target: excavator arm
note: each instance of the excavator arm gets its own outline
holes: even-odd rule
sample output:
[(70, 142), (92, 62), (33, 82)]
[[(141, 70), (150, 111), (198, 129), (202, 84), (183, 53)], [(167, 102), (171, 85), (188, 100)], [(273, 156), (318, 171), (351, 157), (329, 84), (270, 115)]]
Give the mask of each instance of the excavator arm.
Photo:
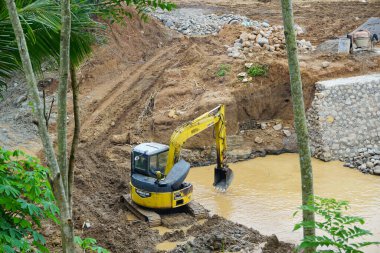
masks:
[(232, 171), (228, 167), (226, 161), (226, 138), (225, 115), (225, 105), (219, 105), (219, 106), (191, 121), (177, 128), (174, 132), (171, 137), (166, 168), (165, 169), (165, 175), (167, 175), (178, 161), (180, 156), (181, 149), (186, 140), (208, 128), (214, 125), (214, 131), (216, 144), (217, 162), (217, 167), (215, 168), (214, 181), (214, 186), (222, 190), (226, 190), (231, 182), (233, 175)]

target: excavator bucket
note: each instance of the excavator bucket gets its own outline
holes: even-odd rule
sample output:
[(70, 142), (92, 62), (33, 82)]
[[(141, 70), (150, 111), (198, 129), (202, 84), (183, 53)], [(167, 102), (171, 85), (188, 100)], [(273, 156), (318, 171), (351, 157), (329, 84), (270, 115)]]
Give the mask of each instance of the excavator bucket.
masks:
[(222, 191), (226, 191), (231, 183), (233, 178), (233, 171), (229, 168), (227, 166), (225, 167), (215, 168), (214, 173), (214, 184), (213, 184), (216, 189)]

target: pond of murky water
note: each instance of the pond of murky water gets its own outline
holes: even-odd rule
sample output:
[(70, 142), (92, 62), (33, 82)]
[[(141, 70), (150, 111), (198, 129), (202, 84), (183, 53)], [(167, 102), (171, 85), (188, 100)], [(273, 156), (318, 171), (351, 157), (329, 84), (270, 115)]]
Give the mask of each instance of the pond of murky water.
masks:
[[(212, 214), (217, 214), (231, 220), (253, 228), (267, 235), (276, 234), (282, 240), (297, 243), (302, 235), (300, 231), (292, 232), (293, 226), (300, 218), (293, 218), (293, 214), (301, 202), (301, 191), (298, 154), (284, 154), (276, 156), (268, 156), (229, 165), (234, 172), (234, 179), (228, 191), (224, 193), (216, 192), (212, 186), (214, 166), (200, 167), (191, 170), (187, 180), (194, 185), (194, 199), (210, 210)], [(342, 162), (322, 162), (313, 158), (314, 186), (316, 195), (323, 197), (330, 197), (340, 200), (349, 200), (351, 208), (350, 213), (363, 217), (367, 220), (364, 226), (375, 234), (369, 239), (380, 241), (380, 177), (363, 174), (359, 171), (343, 167)], [(372, 247), (365, 250), (370, 253), (380, 252), (380, 247)]]

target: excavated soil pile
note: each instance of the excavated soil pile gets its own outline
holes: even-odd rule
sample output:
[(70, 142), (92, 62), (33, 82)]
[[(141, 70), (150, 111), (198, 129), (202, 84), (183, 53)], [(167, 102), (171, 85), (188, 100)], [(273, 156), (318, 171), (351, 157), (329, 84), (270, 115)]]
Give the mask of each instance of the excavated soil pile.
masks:
[(269, 236), (263, 236), (257, 231), (227, 220), (215, 215), (208, 220), (202, 225), (196, 225), (190, 228), (186, 233), (195, 239), (169, 252), (175, 253), (194, 252), (252, 252), (275, 253), (282, 253), (293, 252), (294, 246), (286, 243), (280, 242), (275, 235)]

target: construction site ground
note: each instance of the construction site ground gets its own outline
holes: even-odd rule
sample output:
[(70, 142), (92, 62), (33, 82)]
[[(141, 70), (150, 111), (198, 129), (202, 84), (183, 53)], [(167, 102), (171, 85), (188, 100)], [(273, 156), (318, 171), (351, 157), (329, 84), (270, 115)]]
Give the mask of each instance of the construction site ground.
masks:
[[(84, 237), (93, 237), (102, 246), (115, 253), (138, 252), (155, 252), (158, 244), (164, 241), (185, 242), (191, 238), (192, 242), (176, 248), (173, 252), (185, 252), (191, 248), (194, 252), (222, 251), (226, 246), (231, 251), (256, 252), (291, 252), (292, 246), (277, 240), (274, 236), (265, 236), (256, 231), (216, 216), (199, 223), (189, 217), (169, 218), (166, 224), (171, 230), (164, 234), (133, 218), (120, 200), (120, 195), (129, 193), (130, 163), (130, 152), (134, 144), (149, 141), (168, 143), (171, 134), (178, 125), (195, 117), (221, 103), (226, 104), (228, 134), (242, 140), (234, 145), (260, 151), (294, 150), (294, 136), (286, 141), (284, 136), (270, 128), (262, 129), (255, 123), (266, 122), (271, 125), (280, 123), (292, 132), (292, 110), (286, 52), (276, 54), (266, 51), (258, 52), (246, 60), (227, 57), (226, 45), (231, 45), (241, 32), (250, 29), (239, 25), (225, 25), (217, 35), (188, 37), (169, 29), (155, 19), (150, 19), (147, 23), (134, 19), (127, 19), (124, 26), (114, 24), (106, 33), (106, 44), (95, 46), (93, 55), (80, 69), (78, 79), (80, 83), (81, 107), (81, 139), (76, 161), (74, 197), (74, 216), (77, 232)], [(306, 31), (298, 38), (308, 40), (315, 46), (325, 41), (347, 34), (371, 17), (379, 15), (380, 3), (313, 1), (294, 2), (295, 21)], [(358, 75), (380, 70), (380, 58), (372, 54), (342, 55), (313, 52), (299, 55), (306, 107), (310, 105), (314, 94), (314, 85), (316, 81), (346, 76)], [(208, 8), (217, 14), (233, 12), (260, 21), (265, 20), (274, 25), (282, 25), (281, 7), (279, 1), (264, 3), (253, 1), (197, 1), (181, 0), (176, 2), (179, 8), (185, 7)], [(184, 147), (190, 151), (188, 158), (194, 163), (208, 163), (213, 140), (211, 131), (192, 138)], [(266, 64), (270, 68), (267, 76), (254, 78), (251, 82), (243, 83), (237, 78), (237, 74), (243, 71), (247, 62)], [(59, 245), (59, 231), (53, 228), (46, 229), (52, 248)], [(221, 64), (229, 64), (232, 68), (228, 75), (220, 78), (215, 74)], [(185, 224), (170, 225), (182, 219)], [(259, 136), (263, 142), (254, 141)]]

